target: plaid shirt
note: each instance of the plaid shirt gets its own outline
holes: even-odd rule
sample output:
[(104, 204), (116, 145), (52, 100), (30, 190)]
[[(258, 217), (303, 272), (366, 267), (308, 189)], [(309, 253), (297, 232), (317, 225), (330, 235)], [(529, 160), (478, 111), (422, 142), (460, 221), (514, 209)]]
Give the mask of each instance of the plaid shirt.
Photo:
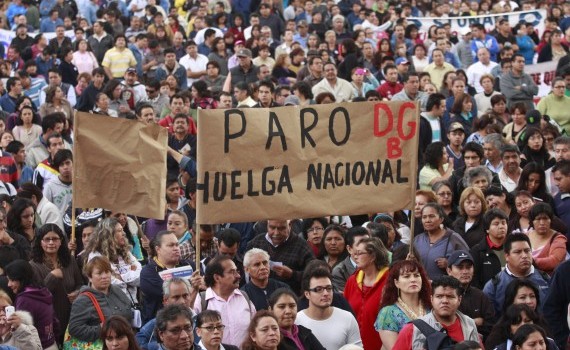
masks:
[[(195, 247), (192, 242), (192, 240), (188, 240), (179, 246), (181, 254), (181, 260), (186, 260), (190, 261), (195, 262), (196, 258), (196, 251)], [(210, 245), (207, 249), (201, 249), (200, 254), (202, 260), (206, 258), (215, 256), (218, 251), (218, 240), (214, 237)]]

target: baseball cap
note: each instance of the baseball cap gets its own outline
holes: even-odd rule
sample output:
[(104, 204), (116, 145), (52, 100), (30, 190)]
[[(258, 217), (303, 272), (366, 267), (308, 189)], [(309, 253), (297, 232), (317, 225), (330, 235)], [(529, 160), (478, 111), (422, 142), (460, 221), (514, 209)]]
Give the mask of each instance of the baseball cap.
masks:
[(471, 28), (467, 26), (468, 27), (461, 28), (460, 30), (460, 34), (463, 35), (467, 35), (471, 33)]
[(235, 45), (245, 45), (244, 41), (242, 40), (237, 40), (235, 43)]
[(457, 266), (466, 260), (471, 261), (469, 262), (474, 263), (474, 261), (471, 255), (467, 252), (463, 250), (457, 250), (452, 253), (448, 259), (448, 262), (449, 266), (453, 266), (451, 265)]
[(395, 63), (396, 65), (405, 64), (410, 64), (408, 60), (407, 59), (403, 57), (400, 57), (396, 59)]
[(300, 105), (300, 101), (298, 97), (294, 95), (289, 95), (289, 96), (285, 98), (284, 105), (285, 106), (293, 105), (297, 106)]
[(128, 74), (132, 73), (136, 74), (137, 73), (136, 68), (131, 67), (127, 69), (126, 72)]
[(297, 23), (297, 27), (307, 27), (308, 25), (307, 21), (305, 20), (301, 20)]
[(458, 122), (454, 122), (450, 125), (449, 132), (451, 132), (455, 131), (460, 130), (464, 132), (465, 132), (465, 130), (462, 124)]
[(236, 55), (238, 57), (247, 57), (251, 58), (252, 56), (252, 52), (248, 49), (244, 49), (246, 48), (239, 50)]

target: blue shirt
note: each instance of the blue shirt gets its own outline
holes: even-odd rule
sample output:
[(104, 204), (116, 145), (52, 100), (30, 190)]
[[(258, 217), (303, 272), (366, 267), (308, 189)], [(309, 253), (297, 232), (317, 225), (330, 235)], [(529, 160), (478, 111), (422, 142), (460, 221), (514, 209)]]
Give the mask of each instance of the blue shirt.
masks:
[(14, 3), (11, 3), (8, 8), (6, 12), (6, 16), (11, 27), (14, 23), (14, 17), (17, 15), (25, 14), (26, 10), (24, 6), (22, 5), (18, 5)]
[(40, 31), (45, 33), (46, 32), (55, 32), (58, 25), (62, 25), (64, 24), (62, 19), (58, 18), (54, 21), (52, 21), (50, 17), (42, 19), (40, 26)]
[(16, 108), (16, 103), (17, 99), (12, 98), (8, 93), (5, 93), (4, 95), (0, 97), (0, 106), (2, 110), (8, 113), (14, 113)]

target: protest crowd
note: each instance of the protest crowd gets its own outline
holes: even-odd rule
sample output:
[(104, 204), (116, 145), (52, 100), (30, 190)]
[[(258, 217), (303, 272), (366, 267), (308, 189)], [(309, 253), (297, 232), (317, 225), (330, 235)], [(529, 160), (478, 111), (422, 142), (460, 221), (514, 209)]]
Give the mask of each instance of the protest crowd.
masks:
[[(570, 350), (570, 2), (562, 0), (400, 0), (11, 0), (0, 5), (0, 94), (0, 349), (228, 350), (232, 349), (373, 350), (432, 349)], [(209, 109), (262, 108), (364, 102), (413, 101), (421, 108), (419, 121), (418, 174), (414, 209), (347, 215), (336, 213), (323, 217), (207, 225), (196, 223), (197, 111)], [(169, 129), (166, 186), (166, 206), (163, 219), (150, 219), (103, 208), (72, 207), (74, 115), (81, 112), (128, 119)], [(550, 64), (553, 71), (528, 74), (530, 66)], [(164, 278), (174, 267), (189, 272), (185, 277)], [(524, 20), (524, 12), (538, 14), (539, 23)], [(545, 94), (538, 93), (540, 85), (549, 85)]]

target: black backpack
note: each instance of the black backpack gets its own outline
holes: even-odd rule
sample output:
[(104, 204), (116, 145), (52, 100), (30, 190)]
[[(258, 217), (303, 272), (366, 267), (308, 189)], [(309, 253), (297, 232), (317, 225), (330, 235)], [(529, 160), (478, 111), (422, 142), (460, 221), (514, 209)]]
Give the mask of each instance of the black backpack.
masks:
[(412, 321), (412, 322), (420, 331), (426, 338), (425, 349), (430, 350), (452, 350), (457, 342), (452, 339), (445, 331), (439, 331), (430, 326), (429, 324), (424, 321), (420, 319), (417, 319)]

